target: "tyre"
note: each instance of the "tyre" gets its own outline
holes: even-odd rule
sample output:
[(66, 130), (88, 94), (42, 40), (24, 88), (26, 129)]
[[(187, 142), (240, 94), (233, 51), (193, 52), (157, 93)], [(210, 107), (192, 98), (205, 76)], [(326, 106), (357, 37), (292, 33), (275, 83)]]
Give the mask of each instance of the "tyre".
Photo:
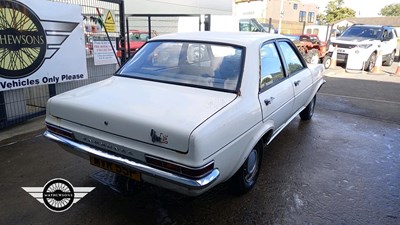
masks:
[(377, 56), (375, 52), (373, 52), (366, 63), (364, 67), (364, 70), (368, 72), (371, 72), (374, 67), (376, 62)]
[(385, 61), (383, 64), (383, 66), (391, 66), (393, 64), (395, 57), (395, 49), (390, 55), (389, 60)]
[(242, 166), (239, 169), (230, 179), (229, 184), (232, 191), (236, 194), (241, 195), (246, 193), (252, 189), (256, 183), (260, 170), (263, 152), (263, 148), (261, 144), (257, 144), (250, 152)]
[(313, 64), (318, 64), (319, 62), (319, 53), (317, 49), (313, 49), (309, 52), (311, 52), (310, 63)]
[(299, 113), (301, 120), (310, 120), (312, 117), (314, 113), (315, 104), (316, 100), (316, 96), (314, 96), (314, 97), (304, 110)]
[(323, 59), (323, 64), (325, 69), (327, 69), (331, 66), (332, 60), (330, 56), (326, 55)]

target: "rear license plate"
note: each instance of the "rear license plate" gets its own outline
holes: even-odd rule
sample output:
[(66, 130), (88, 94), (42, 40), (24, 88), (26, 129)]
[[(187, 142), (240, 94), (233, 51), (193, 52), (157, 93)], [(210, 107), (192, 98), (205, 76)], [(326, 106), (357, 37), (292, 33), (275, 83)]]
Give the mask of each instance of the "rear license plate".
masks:
[(93, 165), (112, 172), (128, 177), (134, 180), (139, 181), (141, 180), (141, 174), (138, 172), (130, 169), (124, 166), (118, 165), (114, 163), (107, 161), (91, 156), (90, 157), (90, 163)]

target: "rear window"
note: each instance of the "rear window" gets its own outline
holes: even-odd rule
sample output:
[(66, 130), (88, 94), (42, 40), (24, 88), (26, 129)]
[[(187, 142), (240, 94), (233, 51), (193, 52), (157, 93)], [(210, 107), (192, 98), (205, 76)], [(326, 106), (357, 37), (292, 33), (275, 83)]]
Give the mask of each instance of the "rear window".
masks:
[(241, 74), (244, 54), (243, 48), (235, 46), (216, 44), (196, 42), (158, 41), (149, 42), (130, 60), (124, 65), (117, 75), (135, 78), (171, 83), (232, 91), (237, 91)]

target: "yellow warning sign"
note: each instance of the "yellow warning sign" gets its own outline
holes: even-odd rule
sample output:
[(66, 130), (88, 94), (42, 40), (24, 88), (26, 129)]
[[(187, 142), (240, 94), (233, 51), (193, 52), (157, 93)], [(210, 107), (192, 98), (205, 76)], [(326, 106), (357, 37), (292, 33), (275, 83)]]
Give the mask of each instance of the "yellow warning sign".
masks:
[(105, 27), (108, 33), (109, 32), (116, 32), (115, 29), (115, 22), (113, 13), (109, 10), (108, 9), (104, 23)]

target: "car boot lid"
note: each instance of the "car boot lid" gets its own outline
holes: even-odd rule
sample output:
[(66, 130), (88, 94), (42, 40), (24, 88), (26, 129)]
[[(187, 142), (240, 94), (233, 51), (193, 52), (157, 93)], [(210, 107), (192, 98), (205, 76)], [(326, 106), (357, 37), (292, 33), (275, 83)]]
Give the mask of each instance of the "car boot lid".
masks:
[(48, 113), (53, 116), (98, 130), (135, 140), (163, 147), (181, 152), (187, 152), (190, 135), (195, 128), (236, 98), (237, 94), (224, 92), (156, 82), (115, 76), (106, 80), (69, 92), (64, 93), (54, 97), (48, 104)]

